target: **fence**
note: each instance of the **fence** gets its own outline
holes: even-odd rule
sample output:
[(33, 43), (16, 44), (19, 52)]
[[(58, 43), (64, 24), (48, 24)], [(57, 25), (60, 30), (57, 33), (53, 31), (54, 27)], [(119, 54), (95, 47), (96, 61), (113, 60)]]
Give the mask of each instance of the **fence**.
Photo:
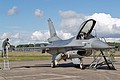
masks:
[(41, 47), (23, 47), (19, 48), (15, 48), (15, 51), (19, 51), (28, 52), (38, 52), (42, 51)]

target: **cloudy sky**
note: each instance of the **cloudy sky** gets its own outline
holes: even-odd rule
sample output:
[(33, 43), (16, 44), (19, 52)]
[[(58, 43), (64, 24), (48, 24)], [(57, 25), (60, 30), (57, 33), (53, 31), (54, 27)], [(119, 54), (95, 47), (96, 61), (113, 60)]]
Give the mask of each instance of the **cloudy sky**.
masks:
[(48, 24), (47, 22), (48, 18), (51, 18), (57, 31), (58, 36), (59, 36), (63, 39), (67, 39), (75, 35), (78, 31), (80, 24), (84, 21), (91, 18), (96, 20), (97, 22), (96, 27), (95, 25), (94, 31), (96, 31), (98, 37), (103, 37), (107, 38), (108, 41), (113, 41), (120, 42), (120, 4), (119, 6), (120, 1), (119, 0), (113, 1), (115, 0), (0, 0), (0, 45), (5, 38), (10, 38), (10, 40), (11, 44), (15, 45), (29, 43), (35, 43), (42, 42), (46, 41), (47, 38), (49, 38)]

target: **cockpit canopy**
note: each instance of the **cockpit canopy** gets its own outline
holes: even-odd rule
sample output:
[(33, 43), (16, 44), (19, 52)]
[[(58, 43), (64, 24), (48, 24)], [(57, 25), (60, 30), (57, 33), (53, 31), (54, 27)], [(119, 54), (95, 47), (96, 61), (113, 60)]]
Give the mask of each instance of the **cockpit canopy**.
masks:
[(95, 37), (91, 35), (91, 33), (96, 23), (96, 21), (92, 19), (90, 19), (86, 21), (81, 24), (80, 27), (78, 34), (76, 38), (77, 39), (88, 39), (93, 37)]

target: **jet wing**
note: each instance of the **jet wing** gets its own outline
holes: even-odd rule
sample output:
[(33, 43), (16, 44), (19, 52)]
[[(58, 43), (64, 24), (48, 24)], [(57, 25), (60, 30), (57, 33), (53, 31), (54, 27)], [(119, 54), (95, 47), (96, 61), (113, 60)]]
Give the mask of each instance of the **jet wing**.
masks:
[(41, 49), (55, 49), (66, 48), (79, 49), (93, 49), (97, 50), (104, 49), (112, 49), (116, 47), (114, 46), (109, 46), (102, 48), (96, 48), (90, 47), (78, 46), (48, 46)]
[(56, 49), (61, 48), (82, 48), (84, 46), (46, 46), (45, 48), (44, 46), (44, 50), (46, 48), (53, 49), (58, 48)]

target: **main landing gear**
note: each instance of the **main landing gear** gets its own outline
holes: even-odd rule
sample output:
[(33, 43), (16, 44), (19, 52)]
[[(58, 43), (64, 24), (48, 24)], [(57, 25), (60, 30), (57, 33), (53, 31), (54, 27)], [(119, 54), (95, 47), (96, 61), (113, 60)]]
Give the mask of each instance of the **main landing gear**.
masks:
[(55, 61), (52, 61), (51, 64), (51, 68), (55, 68)]
[(80, 66), (79, 64), (81, 70), (84, 69), (83, 61), (82, 58), (79, 58), (80, 62)]
[(55, 54), (52, 56), (51, 67), (51, 68), (55, 68), (60, 60), (62, 60), (62, 55), (61, 57), (62, 53), (57, 53), (59, 54)]

